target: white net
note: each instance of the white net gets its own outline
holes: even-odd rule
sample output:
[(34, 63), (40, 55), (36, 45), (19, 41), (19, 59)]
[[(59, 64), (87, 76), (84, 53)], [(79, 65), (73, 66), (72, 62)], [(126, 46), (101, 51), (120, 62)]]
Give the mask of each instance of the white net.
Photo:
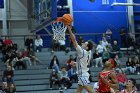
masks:
[(65, 33), (67, 28), (64, 24), (63, 22), (59, 21), (51, 24), (53, 33), (54, 34), (53, 39), (56, 40), (65, 40)]

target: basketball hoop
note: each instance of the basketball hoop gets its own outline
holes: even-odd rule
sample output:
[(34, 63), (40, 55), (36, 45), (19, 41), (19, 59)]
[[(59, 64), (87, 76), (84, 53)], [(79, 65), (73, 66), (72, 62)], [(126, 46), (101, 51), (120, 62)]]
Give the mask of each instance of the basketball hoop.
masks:
[(54, 35), (53, 34), (53, 39), (58, 41), (59, 40), (65, 40), (65, 33), (67, 28), (62, 21), (62, 18), (60, 17), (55, 20), (57, 21), (55, 21), (51, 24), (53, 33)]

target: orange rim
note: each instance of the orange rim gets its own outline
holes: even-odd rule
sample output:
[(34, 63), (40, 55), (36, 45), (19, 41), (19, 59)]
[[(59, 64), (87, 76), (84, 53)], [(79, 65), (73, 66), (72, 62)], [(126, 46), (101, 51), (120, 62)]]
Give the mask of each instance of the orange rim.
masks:
[(53, 23), (60, 22), (62, 22), (62, 17), (57, 17), (56, 20), (53, 21)]

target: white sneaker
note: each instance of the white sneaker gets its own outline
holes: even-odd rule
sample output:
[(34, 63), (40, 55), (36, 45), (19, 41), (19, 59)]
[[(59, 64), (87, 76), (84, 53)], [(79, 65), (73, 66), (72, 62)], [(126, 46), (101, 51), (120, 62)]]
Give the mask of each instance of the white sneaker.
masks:
[(65, 91), (67, 88), (68, 87), (64, 87)]

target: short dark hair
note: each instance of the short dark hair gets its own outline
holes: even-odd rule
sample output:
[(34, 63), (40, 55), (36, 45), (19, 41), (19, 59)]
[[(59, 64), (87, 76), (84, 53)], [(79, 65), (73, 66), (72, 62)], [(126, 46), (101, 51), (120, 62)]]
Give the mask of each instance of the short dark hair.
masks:
[(133, 87), (136, 86), (136, 80), (133, 78), (131, 78), (127, 79), (132, 81)]
[(112, 65), (113, 65), (113, 68), (116, 68), (117, 64), (117, 62), (112, 58), (106, 58), (108, 59), (103, 59), (103, 63), (105, 64), (106, 62), (110, 60)]
[(93, 48), (93, 42), (90, 40), (86, 41), (88, 42), (87, 48), (88, 47), (87, 51), (94, 49)]

